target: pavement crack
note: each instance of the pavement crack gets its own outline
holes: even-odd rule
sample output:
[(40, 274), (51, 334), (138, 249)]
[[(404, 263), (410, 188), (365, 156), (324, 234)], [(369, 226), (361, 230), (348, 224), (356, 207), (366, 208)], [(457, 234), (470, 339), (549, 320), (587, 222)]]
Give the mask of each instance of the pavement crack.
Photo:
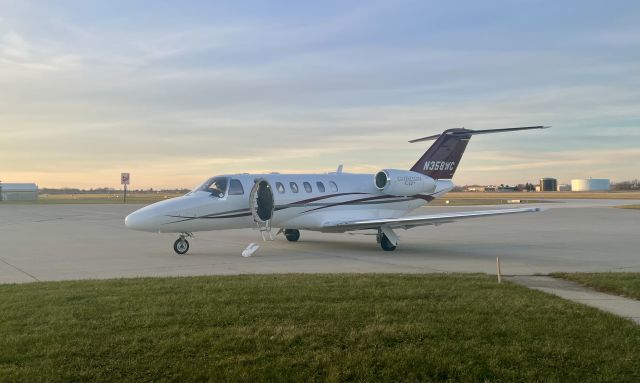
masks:
[(35, 281), (40, 282), (40, 280), (36, 277), (28, 272), (12, 264), (1, 258), (0, 257), (0, 261), (10, 267), (26, 275), (31, 278)]

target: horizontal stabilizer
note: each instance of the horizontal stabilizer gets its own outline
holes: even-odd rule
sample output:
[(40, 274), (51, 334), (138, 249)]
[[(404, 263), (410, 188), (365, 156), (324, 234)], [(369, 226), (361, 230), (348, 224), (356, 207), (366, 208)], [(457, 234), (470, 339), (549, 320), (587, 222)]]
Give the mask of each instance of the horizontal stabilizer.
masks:
[(543, 129), (550, 128), (550, 126), (531, 126), (529, 127), (519, 127), (511, 128), (493, 129), (481, 130), (459, 129), (447, 131), (442, 134), (439, 134), (411, 140), (408, 142), (413, 143), (425, 141), (434, 140), (438, 138), (442, 135), (448, 135), (461, 138), (467, 138), (472, 135), (485, 134), (506, 132), (523, 130), (538, 129)]

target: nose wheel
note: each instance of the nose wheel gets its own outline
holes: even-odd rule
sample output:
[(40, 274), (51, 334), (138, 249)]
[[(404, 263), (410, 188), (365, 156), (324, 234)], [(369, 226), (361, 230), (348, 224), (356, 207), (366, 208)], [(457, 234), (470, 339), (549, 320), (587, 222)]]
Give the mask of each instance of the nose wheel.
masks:
[(190, 233), (184, 233), (175, 241), (173, 247), (175, 252), (179, 255), (183, 255), (187, 253), (189, 249), (189, 243), (186, 238), (187, 237), (192, 237), (194, 236)]

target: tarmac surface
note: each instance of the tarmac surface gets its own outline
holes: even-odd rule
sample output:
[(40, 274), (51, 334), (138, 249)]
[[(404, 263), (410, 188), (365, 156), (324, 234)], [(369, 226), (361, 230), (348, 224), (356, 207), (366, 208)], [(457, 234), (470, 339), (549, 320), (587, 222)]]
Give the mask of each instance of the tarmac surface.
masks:
[[(0, 283), (148, 276), (170, 276), (263, 273), (345, 273), (390, 272), (396, 273), (471, 272), (495, 273), (497, 256), (501, 257), (502, 274), (527, 275), (560, 271), (586, 272), (605, 271), (640, 271), (640, 211), (617, 209), (610, 206), (639, 203), (627, 200), (567, 200), (561, 202), (537, 204), (548, 210), (538, 213), (480, 218), (438, 226), (419, 227), (407, 231), (399, 230), (400, 242), (396, 252), (382, 252), (372, 235), (328, 234), (302, 231), (300, 242), (290, 244), (281, 235), (271, 242), (261, 242), (259, 232), (251, 229), (196, 233), (196, 239), (190, 239), (191, 248), (186, 256), (176, 256), (172, 248), (176, 235), (129, 231), (124, 225), (124, 217), (140, 205), (24, 205), (0, 204)], [(496, 209), (496, 205), (462, 207), (427, 207), (416, 210), (414, 214), (426, 214), (454, 210), (461, 211)], [(240, 254), (252, 241), (262, 246), (251, 258), (244, 258)]]

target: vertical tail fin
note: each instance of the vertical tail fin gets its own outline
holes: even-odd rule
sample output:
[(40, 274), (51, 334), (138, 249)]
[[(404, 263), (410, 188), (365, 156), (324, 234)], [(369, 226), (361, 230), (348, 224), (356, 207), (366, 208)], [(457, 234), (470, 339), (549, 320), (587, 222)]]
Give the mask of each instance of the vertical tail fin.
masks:
[(446, 130), (441, 134), (408, 141), (412, 143), (431, 140), (436, 140), (410, 170), (416, 172), (424, 174), (434, 179), (451, 179), (455, 172), (470, 139), (472, 135), (534, 129), (542, 129), (550, 127), (548, 126), (533, 126), (529, 127), (524, 127), (500, 129), (478, 130), (473, 130), (461, 128)]

